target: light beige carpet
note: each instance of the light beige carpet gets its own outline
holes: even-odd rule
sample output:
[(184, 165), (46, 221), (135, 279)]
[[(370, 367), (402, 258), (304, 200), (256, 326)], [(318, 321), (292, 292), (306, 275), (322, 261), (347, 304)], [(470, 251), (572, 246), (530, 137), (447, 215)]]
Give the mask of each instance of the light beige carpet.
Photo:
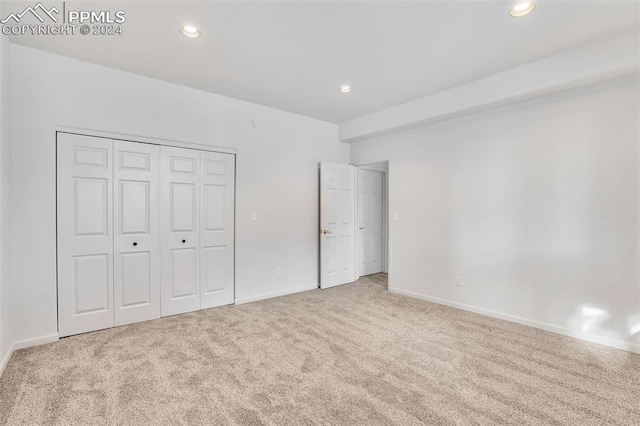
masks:
[(640, 356), (386, 292), (386, 276), (377, 274), (353, 284), (328, 290), (317, 290), (245, 305), (219, 308), (68, 338), (52, 344), (15, 352), (0, 382), (0, 424), (143, 424), (166, 425), (189, 424), (340, 424), (353, 425), (400, 424), (629, 425), (640, 424)]

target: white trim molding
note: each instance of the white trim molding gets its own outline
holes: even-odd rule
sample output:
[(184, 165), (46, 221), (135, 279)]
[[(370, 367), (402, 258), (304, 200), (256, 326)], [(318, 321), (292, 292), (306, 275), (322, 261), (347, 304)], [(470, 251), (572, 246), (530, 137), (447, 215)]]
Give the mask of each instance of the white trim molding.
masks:
[(14, 351), (31, 347), (50, 343), (55, 342), (59, 340), (59, 334), (57, 333), (47, 335), (18, 341), (13, 342), (13, 349)]
[(234, 148), (221, 147), (217, 146), (201, 144), (165, 139), (152, 138), (144, 136), (124, 134), (115, 132), (105, 131), (57, 125), (55, 129), (57, 134), (57, 132), (92, 136), (126, 141), (152, 144), (156, 145), (176, 147), (232, 154), (237, 154), (237, 150)]
[(7, 349), (7, 350), (2, 359), (0, 359), (0, 377), (2, 376), (12, 356), (14, 350), (13, 349), (13, 344), (11, 344)]
[(18, 350), (50, 343), (58, 341), (59, 337), (58, 333), (54, 333), (47, 335), (18, 341), (14, 341), (8, 348), (6, 353), (0, 362), (0, 378), (5, 370), (14, 352)]
[(235, 305), (239, 305), (258, 301), (287, 295), (298, 293), (306, 291), (318, 289), (319, 285), (318, 284), (306, 285), (308, 286), (298, 287), (281, 291), (266, 293), (260, 295), (243, 298), (235, 299)]
[(640, 344), (631, 343), (608, 337), (578, 331), (556, 325), (520, 317), (513, 315), (461, 303), (445, 299), (434, 297), (396, 288), (389, 286), (389, 292), (396, 294), (410, 297), (478, 314), (515, 323), (574, 338), (626, 351), (640, 354)]

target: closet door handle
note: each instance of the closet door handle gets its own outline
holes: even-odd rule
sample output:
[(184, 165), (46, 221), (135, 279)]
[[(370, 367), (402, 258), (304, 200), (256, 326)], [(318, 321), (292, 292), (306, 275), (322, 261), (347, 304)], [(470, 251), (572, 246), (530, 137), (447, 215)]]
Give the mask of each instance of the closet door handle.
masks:
[(133, 246), (137, 246), (139, 244), (137, 242), (133, 242)]
[(186, 243), (186, 240), (184, 239), (183, 238), (182, 243)]

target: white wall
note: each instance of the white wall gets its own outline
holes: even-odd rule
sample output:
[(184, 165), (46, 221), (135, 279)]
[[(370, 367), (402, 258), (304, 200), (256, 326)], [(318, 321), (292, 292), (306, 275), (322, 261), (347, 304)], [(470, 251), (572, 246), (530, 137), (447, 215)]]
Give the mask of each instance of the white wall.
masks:
[[(336, 125), (180, 86), (74, 60), (24, 47), (12, 45), (13, 111), (13, 288), (14, 320), (21, 326), (15, 330), (15, 340), (42, 338), (56, 334), (55, 183), (55, 127), (61, 125), (228, 147), (237, 148), (236, 255), (236, 299), (241, 301), (314, 287), (318, 281), (318, 160), (349, 162), (349, 146), (338, 142)], [(258, 222), (250, 222), (252, 212), (258, 212)], [(282, 277), (275, 278), (275, 267), (282, 268)], [(259, 127), (251, 127), (252, 118), (259, 120)]]
[(545, 95), (589, 85), (640, 72), (640, 48), (639, 29), (634, 27), (598, 39), (586, 44), (473, 81), (435, 93), (340, 124), (339, 129), (339, 140), (353, 142), (358, 140), (470, 114), (539, 97)]
[[(366, 140), (352, 145), (351, 162), (360, 163), (389, 160), (390, 212), (398, 214), (398, 222), (390, 222), (390, 288), (394, 291), (468, 309), (627, 349), (640, 350), (640, 329), (639, 224), (640, 216), (639, 201), (640, 85), (638, 75), (490, 111)], [(463, 276), (463, 287), (456, 287), (456, 276)]]
[(10, 243), (11, 193), (10, 189), (11, 169), (11, 148), (10, 111), (11, 95), (10, 72), (10, 43), (8, 37), (0, 35), (0, 375), (10, 355), (9, 351), (13, 339), (10, 320), (11, 312), (11, 256)]

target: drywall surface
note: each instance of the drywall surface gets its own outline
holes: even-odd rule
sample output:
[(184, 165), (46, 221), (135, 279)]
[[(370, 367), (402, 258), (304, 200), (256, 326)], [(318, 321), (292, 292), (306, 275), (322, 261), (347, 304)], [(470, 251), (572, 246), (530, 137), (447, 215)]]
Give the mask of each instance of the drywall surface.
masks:
[(535, 61), (418, 99), (342, 123), (339, 127), (339, 137), (341, 141), (350, 142), (408, 128), (471, 114), (557, 92), (589, 85), (640, 72), (640, 40), (638, 36), (638, 28), (634, 27), (570, 50)]
[[(349, 162), (349, 145), (338, 142), (336, 125), (245, 102), (107, 68), (20, 46), (12, 45), (13, 108), (13, 239), (13, 300), (16, 323), (22, 324), (16, 331), (16, 340), (45, 338), (56, 333), (55, 136), (56, 126), (67, 126), (226, 147), (237, 149), (236, 216), (236, 301), (240, 302), (316, 287), (318, 282), (318, 161)], [(254, 211), (257, 215), (257, 222), (250, 221)], [(278, 266), (281, 270), (281, 277), (274, 276)]]
[(640, 88), (638, 75), (632, 76), (495, 110), (361, 141), (352, 145), (351, 161), (357, 164), (389, 160), (390, 238), (390, 287), (392, 291), (472, 310), (631, 350), (640, 350), (639, 199)]
[(11, 133), (11, 108), (10, 50), (11, 46), (8, 37), (0, 35), (0, 375), (8, 359), (13, 339), (11, 325), (11, 252), (10, 248), (11, 238)]

